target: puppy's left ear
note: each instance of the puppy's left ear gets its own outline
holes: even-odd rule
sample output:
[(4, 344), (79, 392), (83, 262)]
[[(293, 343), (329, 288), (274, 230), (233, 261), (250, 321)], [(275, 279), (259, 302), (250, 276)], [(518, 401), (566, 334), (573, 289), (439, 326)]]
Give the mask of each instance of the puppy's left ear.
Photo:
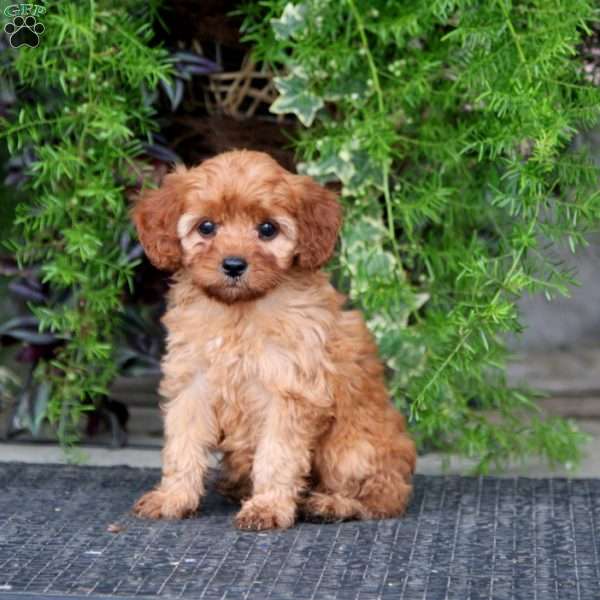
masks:
[(297, 220), (298, 228), (298, 248), (297, 253), (299, 266), (308, 270), (317, 270), (329, 260), (333, 253), (342, 220), (342, 210), (337, 198), (337, 194), (323, 187), (309, 177), (295, 175), (293, 179), (293, 185), (299, 197)]

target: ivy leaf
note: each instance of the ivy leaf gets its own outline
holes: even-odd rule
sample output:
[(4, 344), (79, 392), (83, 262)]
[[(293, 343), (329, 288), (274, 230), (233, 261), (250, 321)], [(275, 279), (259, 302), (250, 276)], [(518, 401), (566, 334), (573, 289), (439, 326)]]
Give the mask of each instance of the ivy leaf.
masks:
[(377, 244), (381, 244), (387, 235), (385, 228), (382, 222), (374, 217), (369, 215), (361, 215), (360, 217), (349, 220), (344, 224), (344, 232), (343, 237), (345, 245), (351, 251), (356, 244), (362, 245), (365, 244), (371, 247)]
[(312, 177), (321, 183), (326, 183), (337, 179), (344, 183), (348, 183), (355, 173), (355, 168), (352, 162), (343, 159), (340, 154), (331, 154), (318, 161), (315, 161), (297, 164), (298, 172)]
[(337, 149), (334, 145), (329, 147), (321, 146), (321, 158), (314, 161), (298, 164), (298, 170), (324, 183), (338, 179), (343, 185), (345, 194), (355, 194), (371, 186), (382, 188), (383, 184), (381, 167), (373, 162), (368, 153), (354, 148), (352, 142)]
[(270, 108), (271, 112), (277, 114), (284, 114), (291, 113), (295, 114), (303, 125), (307, 127), (311, 126), (318, 110), (324, 106), (323, 99), (309, 91), (309, 85), (308, 78), (299, 71), (297, 71), (283, 78), (274, 78), (274, 83), (280, 95), (272, 104)]
[(364, 265), (365, 273), (367, 278), (376, 278), (374, 277), (390, 278), (393, 276), (396, 261), (391, 253), (377, 250), (365, 256)]
[(287, 3), (280, 18), (271, 20), (271, 25), (277, 39), (282, 40), (286, 40), (296, 36), (297, 33), (304, 30), (307, 26), (306, 17), (308, 10), (307, 5), (303, 3), (299, 4)]

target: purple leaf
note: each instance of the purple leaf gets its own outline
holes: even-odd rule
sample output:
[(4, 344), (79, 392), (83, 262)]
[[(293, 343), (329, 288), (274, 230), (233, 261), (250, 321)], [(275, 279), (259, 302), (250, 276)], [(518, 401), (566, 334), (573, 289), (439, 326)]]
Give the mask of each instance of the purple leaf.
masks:
[(215, 72), (214, 70), (207, 68), (203, 66), (193, 65), (183, 65), (178, 69), (178, 73), (183, 73), (191, 75), (207, 75)]
[(183, 97), (184, 86), (182, 81), (176, 77), (175, 79), (168, 83), (164, 81), (161, 81), (161, 86), (164, 91), (169, 99), (171, 106), (171, 110), (174, 111), (177, 109)]
[(181, 159), (175, 152), (168, 148), (162, 145), (158, 144), (146, 144), (143, 146), (145, 152), (151, 157), (166, 163), (182, 163)]
[(183, 63), (189, 63), (197, 65), (205, 68), (209, 72), (217, 72), (221, 70), (220, 66), (216, 63), (200, 55), (190, 52), (185, 51), (181, 51), (174, 54), (173, 58), (178, 62)]
[(17, 280), (18, 281), (13, 281), (8, 285), (9, 290), (19, 297), (29, 301), (40, 302), (44, 302), (48, 299), (45, 294), (29, 285), (27, 281)]

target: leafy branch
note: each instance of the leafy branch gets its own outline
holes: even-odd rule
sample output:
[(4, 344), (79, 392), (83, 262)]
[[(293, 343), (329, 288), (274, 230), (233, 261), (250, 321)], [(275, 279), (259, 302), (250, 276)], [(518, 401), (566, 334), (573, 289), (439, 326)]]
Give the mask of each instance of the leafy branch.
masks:
[(570, 423), (539, 417), (532, 391), (509, 388), (504, 374), (509, 354), (505, 335), (523, 330), (516, 302), (525, 293), (567, 293), (574, 274), (558, 266), (540, 246), (566, 239), (574, 250), (600, 222), (600, 195), (597, 191), (598, 168), (583, 153), (569, 149), (576, 133), (600, 122), (600, 90), (586, 80), (577, 50), (598, 14), (591, 0), (537, 4), (534, 11), (526, 2), (498, 0), (473, 7), (469, 1), (418, 3), (353, 0), (343, 2), (267, 0), (258, 7), (248, 4), (244, 30), (258, 57), (286, 74), (279, 79), (297, 83), (283, 86), (271, 110), (296, 114), (304, 126), (294, 140), (302, 171), (325, 182), (340, 181), (347, 214), (337, 268), (339, 284), (365, 312), (390, 371), (390, 384), (396, 403), (411, 416), (412, 426), (423, 446), (458, 451), (479, 461), (480, 469), (537, 452), (552, 462), (571, 463), (578, 455), (581, 437)]
[(118, 2), (103, 2), (101, 7), (91, 0), (80, 3), (60, 3), (51, 7), (45, 17), (46, 32), (41, 48), (14, 51), (4, 76), (12, 78), (19, 95), (37, 99), (15, 111), (10, 120), (2, 123), (2, 135), (14, 156), (27, 151), (35, 154), (25, 185), (29, 200), (17, 207), (18, 238), (11, 244), (21, 265), (38, 265), (44, 282), (55, 290), (63, 291), (45, 306), (30, 306), (42, 329), (53, 333), (58, 345), (53, 358), (38, 364), (37, 376), (50, 386), (48, 417), (57, 424), (59, 438), (67, 445), (76, 440), (80, 415), (105, 393), (117, 370), (115, 339), (124, 286), (131, 285), (135, 263), (121, 242), (129, 227), (125, 190), (140, 185), (139, 138), (147, 138), (154, 127), (154, 111), (145, 91), (168, 79), (171, 69), (166, 51), (151, 46), (152, 31), (148, 24), (156, 4), (138, 1), (129, 4), (126, 14)]

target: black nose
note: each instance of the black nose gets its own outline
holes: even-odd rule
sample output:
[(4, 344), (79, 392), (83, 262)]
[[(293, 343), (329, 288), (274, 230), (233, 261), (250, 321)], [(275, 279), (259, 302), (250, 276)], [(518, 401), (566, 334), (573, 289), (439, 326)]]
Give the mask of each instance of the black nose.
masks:
[(222, 263), (222, 267), (224, 271), (228, 276), (233, 277), (237, 277), (241, 276), (248, 266), (246, 260), (240, 257), (232, 256), (225, 258)]

